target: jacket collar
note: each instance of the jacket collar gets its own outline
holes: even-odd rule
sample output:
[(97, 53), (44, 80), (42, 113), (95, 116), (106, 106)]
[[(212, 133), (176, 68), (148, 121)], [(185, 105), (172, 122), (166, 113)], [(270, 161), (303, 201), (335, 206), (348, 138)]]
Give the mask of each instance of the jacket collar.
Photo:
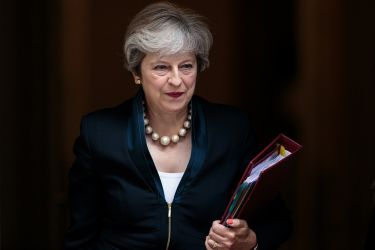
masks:
[[(142, 102), (144, 98), (144, 94), (141, 88), (133, 99), (131, 105), (132, 110), (127, 133), (127, 145), (131, 158), (141, 173), (150, 189), (157, 193), (159, 198), (164, 199), (164, 194), (161, 182), (155, 166), (147, 147), (144, 128), (143, 111)], [(192, 137), (192, 151), (188, 165), (179, 185), (175, 195), (174, 202), (179, 202), (182, 198), (183, 192), (191, 186), (194, 180), (198, 175), (203, 166), (207, 151), (208, 145), (207, 139), (206, 122), (204, 111), (199, 99), (193, 96), (192, 101), (192, 125), (191, 129)]]

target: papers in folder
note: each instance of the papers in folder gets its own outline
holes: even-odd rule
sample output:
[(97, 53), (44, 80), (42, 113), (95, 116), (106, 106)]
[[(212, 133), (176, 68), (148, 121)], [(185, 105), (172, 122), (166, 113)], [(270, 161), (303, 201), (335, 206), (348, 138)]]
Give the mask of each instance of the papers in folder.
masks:
[(223, 225), (228, 218), (238, 218), (244, 212), (250, 212), (246, 210), (254, 210), (258, 208), (275, 194), (281, 184), (281, 179), (286, 173), (286, 168), (282, 166), (286, 159), (287, 158), (299, 150), (302, 146), (293, 141), (284, 135), (280, 134), (261, 152), (249, 163), (234, 193), (222, 218), (221, 222)]
[(236, 192), (229, 209), (228, 218), (232, 218), (236, 216), (238, 212), (241, 207), (241, 205), (246, 198), (247, 194), (249, 194), (254, 186), (255, 183), (259, 177), (260, 173), (273, 165), (291, 153), (286, 150), (283, 145), (277, 145), (277, 146), (273, 153), (264, 160), (253, 167), (251, 171), (249, 176), (245, 179)]
[(258, 178), (261, 172), (272, 166), (287, 156), (291, 154), (283, 145), (278, 144), (274, 152), (263, 161), (254, 166), (251, 172), (249, 177), (246, 178), (245, 182), (250, 183), (254, 183)]

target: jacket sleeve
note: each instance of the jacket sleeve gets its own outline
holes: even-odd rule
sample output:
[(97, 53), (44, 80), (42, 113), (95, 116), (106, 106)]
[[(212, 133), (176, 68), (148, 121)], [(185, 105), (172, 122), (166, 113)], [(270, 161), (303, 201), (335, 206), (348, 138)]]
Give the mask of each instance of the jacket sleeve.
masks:
[(70, 226), (68, 229), (64, 239), (64, 249), (93, 249), (93, 245), (95, 241), (98, 231), (100, 205), (99, 182), (93, 168), (93, 158), (89, 142), (89, 131), (87, 123), (87, 119), (83, 118), (81, 124), (81, 131), (80, 136), (76, 139), (73, 150), (76, 157), (74, 162), (69, 172), (69, 196), (70, 218)]

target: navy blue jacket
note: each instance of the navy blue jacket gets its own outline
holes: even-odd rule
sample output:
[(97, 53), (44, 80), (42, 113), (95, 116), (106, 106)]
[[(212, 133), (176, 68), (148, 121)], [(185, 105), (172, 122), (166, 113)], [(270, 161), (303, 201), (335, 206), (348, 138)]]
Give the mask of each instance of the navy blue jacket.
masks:
[[(189, 163), (176, 192), (173, 202), (169, 208), (165, 200), (161, 182), (147, 147), (144, 131), (142, 104), (143, 93), (140, 91), (135, 97), (116, 107), (94, 112), (85, 116), (81, 123), (81, 133), (74, 144), (75, 161), (69, 173), (69, 191), (71, 214), (71, 225), (65, 237), (65, 249), (135, 250), (152, 249), (165, 249), (168, 244), (170, 249), (187, 250), (204, 249), (205, 238), (213, 221), (221, 218), (235, 186), (248, 162), (257, 151), (247, 115), (237, 109), (223, 105), (212, 104), (194, 95), (192, 101), (192, 151)], [(263, 214), (248, 222), (250, 227), (256, 232), (260, 249), (276, 249), (288, 236), (290, 232), (289, 214), (279, 200), (275, 200)]]

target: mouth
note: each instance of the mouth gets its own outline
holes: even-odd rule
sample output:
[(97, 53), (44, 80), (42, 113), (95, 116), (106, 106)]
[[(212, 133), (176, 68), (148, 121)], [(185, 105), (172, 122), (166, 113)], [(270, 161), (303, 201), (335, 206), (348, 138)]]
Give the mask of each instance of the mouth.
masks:
[(183, 92), (169, 92), (165, 94), (167, 94), (167, 95), (173, 98), (177, 98), (183, 95)]

